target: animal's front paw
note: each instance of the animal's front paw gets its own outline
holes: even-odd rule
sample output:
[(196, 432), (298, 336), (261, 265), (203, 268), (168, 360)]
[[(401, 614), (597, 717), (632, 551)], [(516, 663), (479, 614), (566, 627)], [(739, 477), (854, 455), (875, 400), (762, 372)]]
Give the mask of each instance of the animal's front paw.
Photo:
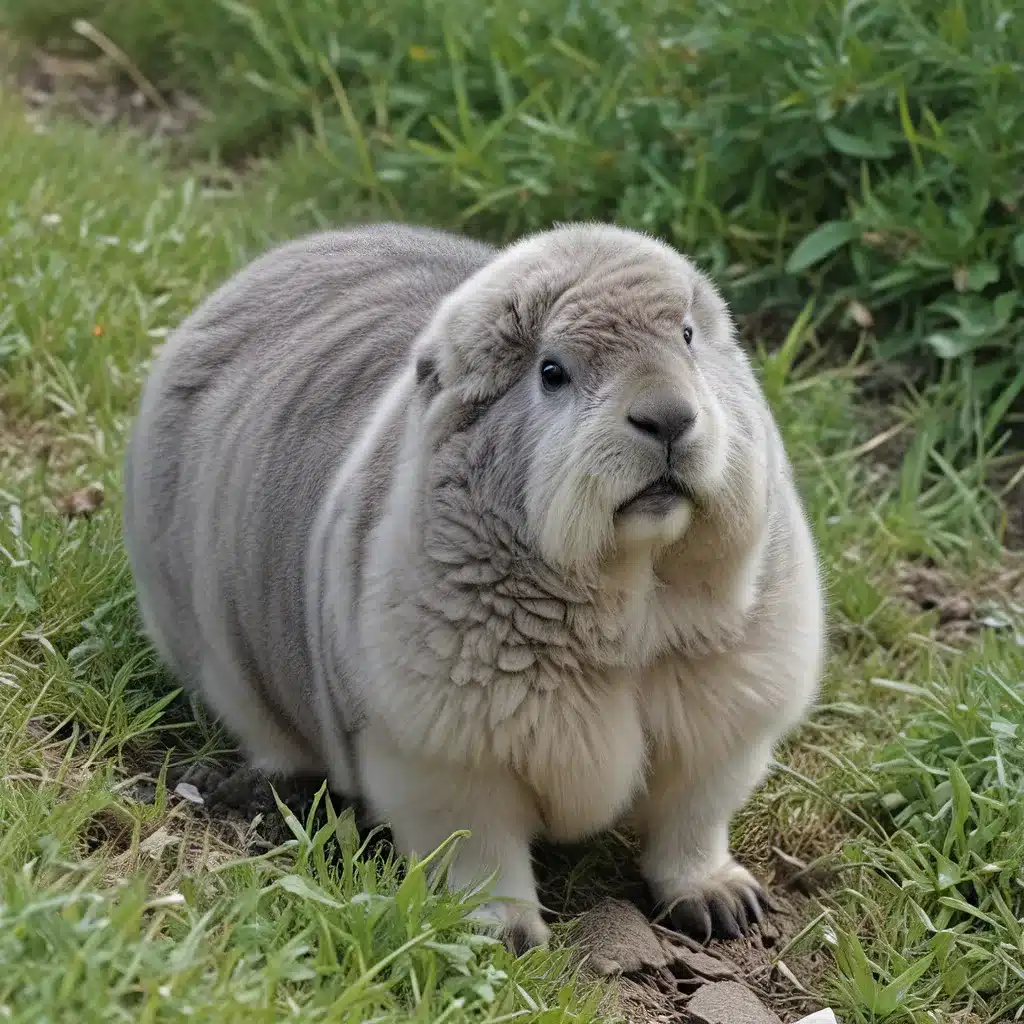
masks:
[(507, 948), (516, 956), (521, 956), (533, 948), (547, 948), (550, 938), (550, 930), (539, 915), (523, 915), (507, 924), (503, 932), (503, 940)]
[(537, 910), (523, 908), (510, 904), (494, 902), (480, 907), (470, 915), (470, 919), (492, 932), (500, 936), (506, 948), (516, 956), (521, 956), (531, 949), (548, 945), (551, 933)]
[(664, 896), (670, 920), (677, 930), (704, 943), (717, 939), (737, 939), (750, 932), (754, 925), (763, 921), (766, 910), (774, 909), (761, 884), (744, 868), (731, 859), (729, 862), (696, 885), (691, 885)]

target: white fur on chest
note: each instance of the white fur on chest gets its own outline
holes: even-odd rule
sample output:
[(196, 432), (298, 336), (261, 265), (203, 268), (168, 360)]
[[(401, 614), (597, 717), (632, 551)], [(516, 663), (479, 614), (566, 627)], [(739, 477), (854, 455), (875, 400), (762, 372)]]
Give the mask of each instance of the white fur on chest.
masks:
[(378, 627), (362, 634), (362, 684), (370, 712), (381, 718), (401, 748), (419, 750), (429, 757), (475, 766), (501, 767), (514, 773), (531, 790), (547, 834), (556, 839), (574, 840), (610, 826), (625, 815), (645, 787), (651, 753), (664, 749), (666, 728), (690, 749), (720, 727), (713, 714), (714, 703), (696, 692), (716, 681), (694, 672), (695, 661), (679, 653), (681, 643), (695, 649), (719, 648), (734, 632), (747, 608), (723, 607), (664, 587), (637, 562), (612, 583), (600, 604), (573, 605), (519, 592), (515, 586), (491, 582), (486, 571), (455, 570), (459, 588), (432, 587), (415, 602), (385, 598), (394, 571), (371, 571), (363, 622), (372, 619)]

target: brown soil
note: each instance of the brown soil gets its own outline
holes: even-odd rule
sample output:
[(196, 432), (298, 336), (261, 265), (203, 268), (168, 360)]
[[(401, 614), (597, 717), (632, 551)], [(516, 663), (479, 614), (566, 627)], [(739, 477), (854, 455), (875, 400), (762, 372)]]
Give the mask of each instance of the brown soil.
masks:
[(897, 595), (913, 610), (929, 614), (933, 623), (932, 630), (935, 638), (951, 646), (962, 646), (973, 640), (983, 629), (1018, 630), (1024, 613), (1024, 553), (1008, 551), (998, 569), (989, 569), (971, 576), (956, 574), (928, 562), (910, 563), (898, 567), (896, 578)]
[(41, 131), (45, 130), (45, 117), (56, 115), (78, 117), (101, 128), (115, 124), (128, 128), (147, 138), (161, 140), (182, 138), (211, 115), (192, 97), (180, 93), (162, 94), (148, 81), (140, 88), (117, 62), (98, 50), (95, 59), (72, 58), (21, 47), (15, 48), (11, 42), (0, 39), (0, 55), (11, 72), (3, 86), (19, 93), (27, 109), (27, 117)]
[(797, 858), (776, 859), (776, 870), (765, 873), (767, 863), (755, 866), (776, 907), (763, 926), (743, 940), (713, 942), (704, 948), (656, 922), (656, 909), (636, 866), (634, 844), (614, 835), (604, 841), (576, 847), (543, 847), (538, 850), (537, 870), (542, 900), (555, 919), (567, 922), (557, 932), (578, 950), (580, 960), (593, 976), (610, 976), (619, 1011), (630, 1023), (690, 1022), (685, 1004), (700, 986), (723, 980), (739, 981), (784, 1021), (792, 1021), (823, 1006), (811, 996), (827, 969), (827, 956), (821, 950), (787, 947), (814, 914), (806, 874)]

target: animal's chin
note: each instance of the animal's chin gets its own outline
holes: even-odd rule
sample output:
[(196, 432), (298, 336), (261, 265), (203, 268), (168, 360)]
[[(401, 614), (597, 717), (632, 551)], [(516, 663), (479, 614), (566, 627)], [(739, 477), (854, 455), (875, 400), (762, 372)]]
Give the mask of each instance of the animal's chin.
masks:
[(663, 476), (652, 482), (629, 498), (616, 509), (616, 517), (643, 516), (658, 518), (669, 515), (678, 510), (685, 503), (694, 503), (695, 499), (693, 493), (684, 483), (674, 476)]

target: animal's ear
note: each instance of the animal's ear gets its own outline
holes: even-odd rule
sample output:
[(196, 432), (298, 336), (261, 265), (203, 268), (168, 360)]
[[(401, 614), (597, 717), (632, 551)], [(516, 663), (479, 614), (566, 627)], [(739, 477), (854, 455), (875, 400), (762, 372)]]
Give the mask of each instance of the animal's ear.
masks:
[(419, 353), (416, 358), (415, 367), (415, 375), (417, 387), (422, 395), (425, 403), (429, 404), (441, 389), (441, 380), (436, 356), (428, 350)]

